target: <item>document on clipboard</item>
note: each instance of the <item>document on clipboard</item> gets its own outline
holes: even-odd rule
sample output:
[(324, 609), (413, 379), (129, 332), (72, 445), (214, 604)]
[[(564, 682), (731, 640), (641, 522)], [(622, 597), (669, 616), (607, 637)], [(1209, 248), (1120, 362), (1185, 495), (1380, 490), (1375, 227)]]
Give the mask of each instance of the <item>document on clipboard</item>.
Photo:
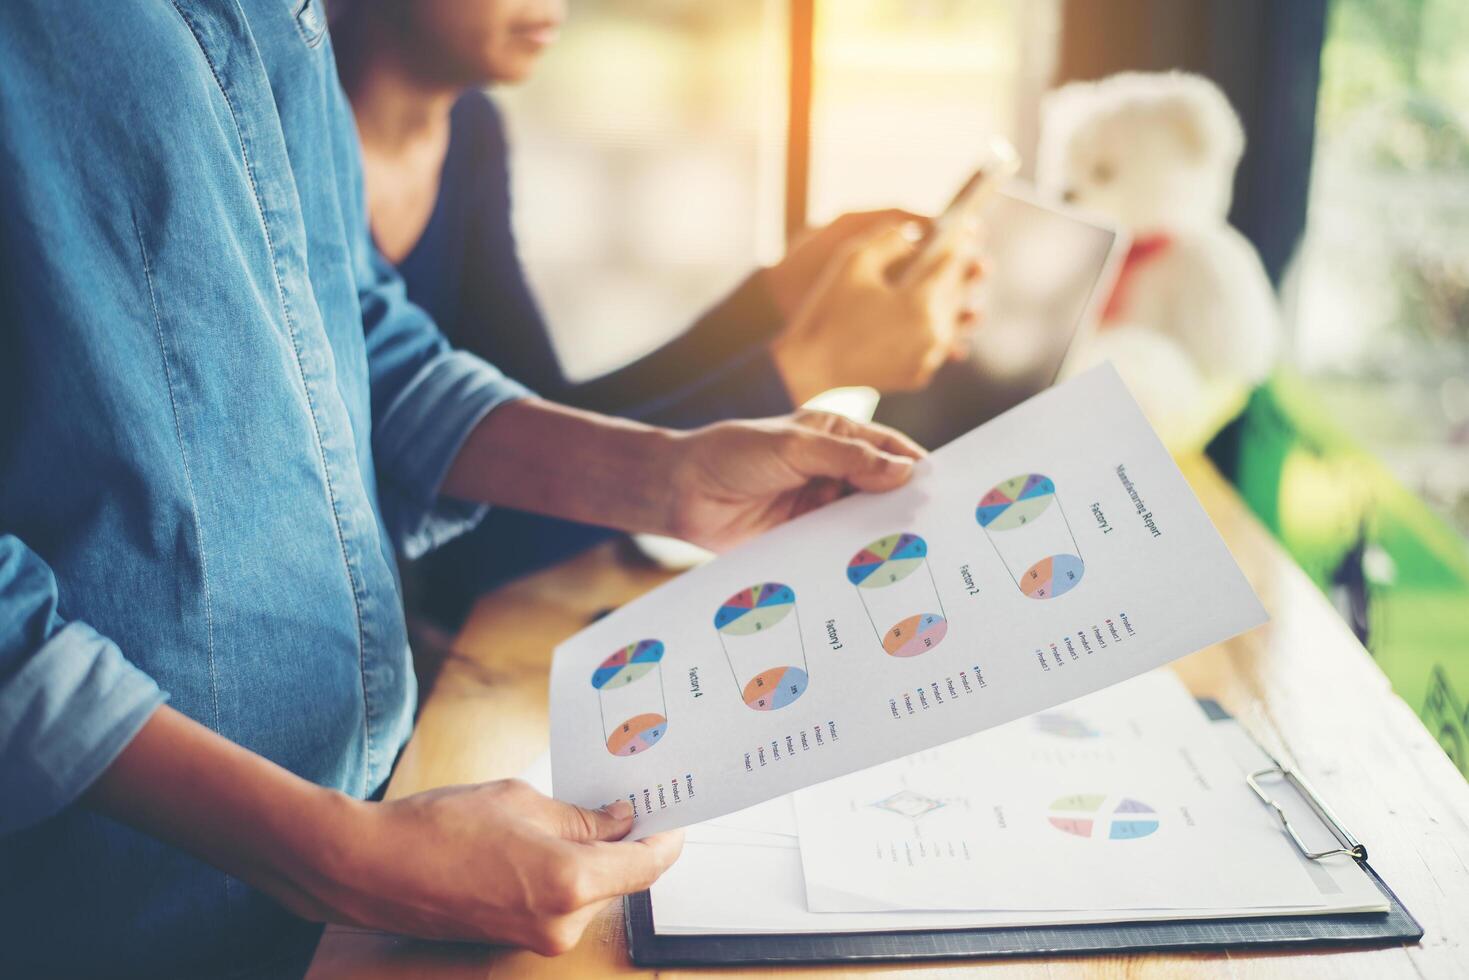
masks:
[(1103, 366), (1046, 391), (922, 460), (909, 484), (888, 494), (854, 495), (783, 525), (617, 610), (560, 645), (551, 672), (551, 745), (555, 796), (591, 807), (626, 798), (636, 812), (635, 837), (709, 820), (829, 779), (928, 749), (1060, 704), (1140, 673), (1264, 622), (1263, 608), (1176, 466), (1111, 368)]
[[(689, 829), (684, 856), (651, 890), (628, 901), (634, 961), (650, 965), (676, 962), (753, 963), (925, 956), (967, 956), (1311, 942), (1381, 942), (1419, 937), (1422, 930), (1365, 862), (1366, 852), (1302, 779), (1275, 763), (1235, 721), (1209, 703), (1196, 702), (1165, 669), (1006, 726)], [(761, 901), (748, 901), (750, 881), (759, 881)], [(1005, 848), (1014, 853), (1008, 864), (995, 858)], [(950, 869), (966, 865), (967, 884)]]

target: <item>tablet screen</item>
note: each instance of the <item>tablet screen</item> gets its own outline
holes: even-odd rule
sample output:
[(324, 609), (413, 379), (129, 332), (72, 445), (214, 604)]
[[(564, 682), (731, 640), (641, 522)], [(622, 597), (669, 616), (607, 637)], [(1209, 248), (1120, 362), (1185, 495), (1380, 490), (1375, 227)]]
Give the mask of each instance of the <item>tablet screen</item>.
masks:
[(1093, 329), (1127, 246), (1124, 234), (1069, 209), (1043, 202), (1012, 184), (985, 206), (984, 280), (978, 288), (978, 306), (982, 319), (971, 340), (971, 356), (964, 362), (944, 365), (925, 391), (884, 396), (877, 407), (876, 419), (904, 431), (929, 448), (936, 448), (1053, 384), (1073, 346)]

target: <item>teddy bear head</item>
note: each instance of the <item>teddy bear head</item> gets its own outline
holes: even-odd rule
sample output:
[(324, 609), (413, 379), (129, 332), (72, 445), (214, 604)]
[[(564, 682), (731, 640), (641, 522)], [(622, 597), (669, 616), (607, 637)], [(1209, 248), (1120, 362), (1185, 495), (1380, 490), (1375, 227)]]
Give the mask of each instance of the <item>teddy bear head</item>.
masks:
[(1043, 102), (1037, 158), (1037, 185), (1044, 192), (1109, 217), (1136, 233), (1212, 225), (1224, 222), (1230, 203), (1234, 174), (1245, 147), (1242, 125), (1221, 91), (1211, 82), (1195, 74), (1175, 73), (1123, 73), (1095, 82), (1071, 83), (1047, 95)]

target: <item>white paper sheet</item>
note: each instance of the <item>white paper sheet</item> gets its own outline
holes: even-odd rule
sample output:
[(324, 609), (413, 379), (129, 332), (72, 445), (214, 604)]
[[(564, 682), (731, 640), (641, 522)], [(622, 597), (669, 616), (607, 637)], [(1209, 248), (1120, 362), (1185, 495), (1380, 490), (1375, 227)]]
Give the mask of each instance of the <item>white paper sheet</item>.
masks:
[[(883, 911), (817, 912), (809, 907), (800, 850), (849, 833), (842, 825), (853, 818), (841, 815), (824, 821), (798, 841), (775, 836), (753, 841), (727, 834), (715, 822), (691, 828), (683, 856), (652, 888), (655, 929), (663, 934), (814, 933), (1052, 925), (1082, 923), (1325, 914), (1384, 910), (1387, 904), (1364, 871), (1349, 858), (1310, 862), (1297, 853), (1277, 827), (1268, 845), (1285, 843), (1283, 856), (1271, 845), (1258, 855), (1237, 854), (1236, 858), (1252, 865), (1267, 857), (1299, 870), (1300, 879), (1311, 882), (1310, 904), (1289, 903), (1284, 893), (1255, 906), (1192, 905), (1213, 886), (1198, 874), (1167, 908), (1070, 908), (1085, 866), (1064, 866), (1042, 876), (1052, 890), (1046, 909), (995, 908), (951, 911), (888, 909)], [(1046, 766), (1069, 760), (1135, 771), (1150, 764), (1150, 740), (1169, 736), (1168, 715), (1176, 715), (1180, 696), (1175, 683), (1149, 676), (1088, 696), (1047, 715), (1025, 719), (924, 755), (988, 756), (990, 744), (1022, 739), (1029, 749), (1023, 758)], [(1215, 748), (1230, 756), (1229, 781), (1239, 799), (1266, 813), (1243, 782), (1244, 773), (1269, 763), (1236, 722), (1209, 722)], [(1324, 832), (1303, 802), (1281, 795), (1281, 800), (1312, 846), (1325, 845)], [(1179, 856), (1182, 867), (1200, 867), (1195, 853)], [(795, 794), (806, 797), (824, 791), (820, 787)], [(1046, 855), (1043, 850), (1032, 859), (1038, 866)], [(1095, 841), (1129, 846), (1133, 841)], [(842, 786), (854, 776), (827, 785)]]
[(1324, 872), (1343, 886), (1341, 893), (1329, 896), (1318, 906), (1261, 907), (1248, 909), (1198, 908), (1111, 910), (998, 910), (819, 913), (807, 909), (799, 848), (706, 843), (689, 840), (679, 861), (652, 888), (654, 927), (658, 934), (699, 935), (828, 933), (1060, 925), (1088, 923), (1244, 918), (1274, 915), (1315, 915), (1386, 910), (1386, 903), (1378, 892), (1370, 894), (1355, 885), (1370, 882), (1352, 861)]
[(763, 802), (752, 807), (716, 818), (688, 828), (691, 834), (697, 832), (711, 838), (717, 838), (721, 834), (749, 833), (770, 837), (785, 838), (794, 843), (798, 834), (793, 795), (788, 795)]
[[(998, 909), (1101, 910), (1192, 908), (1246, 909), (1322, 905), (1324, 880), (1315, 866), (1301, 862), (1271, 811), (1261, 805), (1196, 702), (1169, 671), (1158, 671), (1011, 725), (801, 791), (796, 796), (808, 909), (814, 912)], [(1366, 899), (1377, 894), (1364, 880)]]
[(710, 819), (806, 786), (971, 734), (1097, 690), (1261, 623), (1265, 613), (1177, 469), (1111, 367), (1102, 367), (1047, 391), (933, 454), (906, 487), (892, 493), (851, 497), (776, 529), (618, 610), (564, 643), (555, 653), (551, 681), (553, 778), (557, 797), (591, 807), (624, 797), (637, 808), (636, 836)]

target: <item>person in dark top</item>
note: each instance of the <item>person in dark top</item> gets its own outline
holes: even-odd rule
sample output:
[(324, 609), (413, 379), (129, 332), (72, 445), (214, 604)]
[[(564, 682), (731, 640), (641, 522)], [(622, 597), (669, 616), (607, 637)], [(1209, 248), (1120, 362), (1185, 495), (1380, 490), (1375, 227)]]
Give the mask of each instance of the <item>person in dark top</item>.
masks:
[[(866, 384), (885, 391), (920, 389), (942, 362), (958, 353), (973, 315), (965, 306), (966, 282), (978, 273), (972, 254), (954, 248), (936, 257), (916, 284), (899, 290), (882, 272), (912, 247), (904, 226), (916, 217), (896, 210), (847, 215), (798, 242), (780, 264), (756, 271), (677, 338), (625, 367), (586, 382), (570, 382), (562, 371), (545, 321), (518, 258), (512, 227), (507, 142), (500, 114), (481, 86), (522, 81), (557, 33), (564, 13), (558, 0), (406, 0), (400, 3), (336, 0), (331, 9), (334, 47), (362, 141), (371, 225), (378, 248), (404, 277), (409, 297), (430, 313), (454, 345), (478, 354), (544, 397), (564, 404), (678, 428), (782, 413), (833, 386)], [(447, 626), (457, 623), (475, 596), (491, 586), (572, 555), (612, 534), (603, 529), (498, 508), (473, 532), (439, 549), (418, 570), (424, 611)]]

